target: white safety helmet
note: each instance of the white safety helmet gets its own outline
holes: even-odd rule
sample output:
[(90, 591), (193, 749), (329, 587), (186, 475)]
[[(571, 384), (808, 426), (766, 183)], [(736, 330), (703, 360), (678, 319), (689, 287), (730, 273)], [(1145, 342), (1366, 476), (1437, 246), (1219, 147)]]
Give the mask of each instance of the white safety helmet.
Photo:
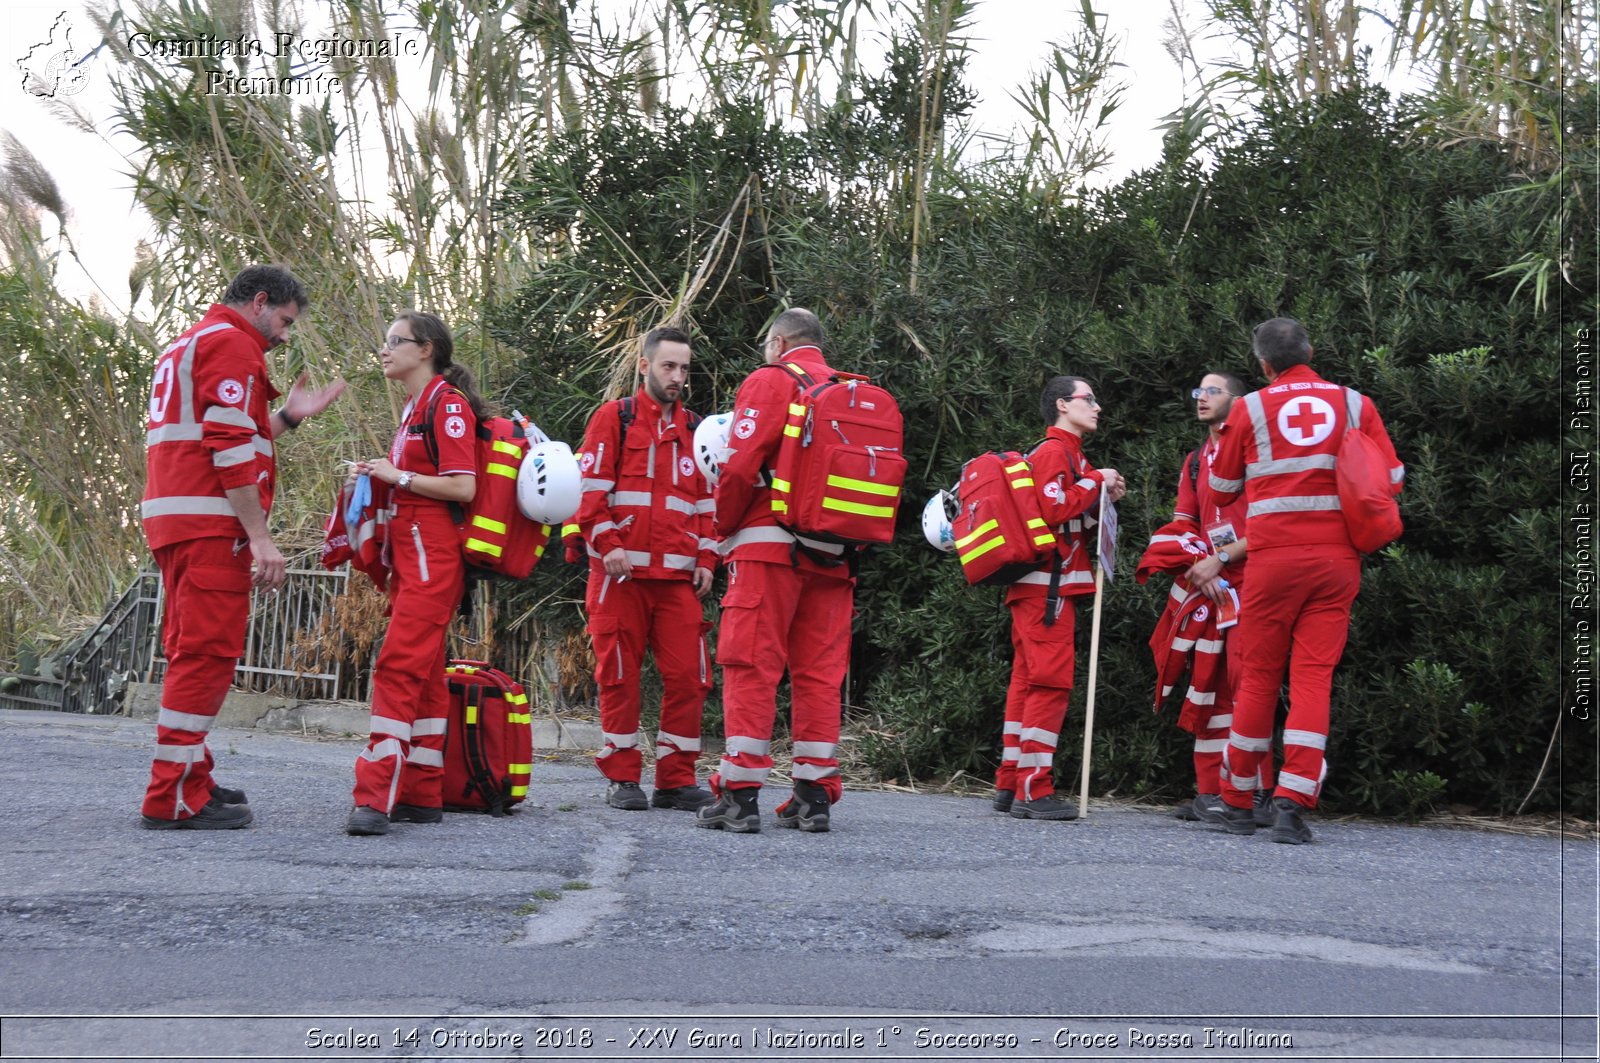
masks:
[(710, 484), (715, 484), (719, 478), (721, 465), (730, 452), (729, 442), (733, 414), (729, 412), (710, 415), (701, 420), (695, 431), (693, 440), (695, 457), (697, 463)]
[(532, 444), (523, 461), (517, 479), (517, 498), (520, 511), (531, 520), (548, 525), (560, 525), (575, 515), (579, 509), (581, 492), (581, 473), (577, 462), (567, 443), (548, 440)]
[(926, 539), (933, 546), (945, 552), (952, 552), (955, 548), (955, 536), (950, 510), (957, 500), (947, 491), (941, 490), (928, 500), (922, 514), (922, 529)]

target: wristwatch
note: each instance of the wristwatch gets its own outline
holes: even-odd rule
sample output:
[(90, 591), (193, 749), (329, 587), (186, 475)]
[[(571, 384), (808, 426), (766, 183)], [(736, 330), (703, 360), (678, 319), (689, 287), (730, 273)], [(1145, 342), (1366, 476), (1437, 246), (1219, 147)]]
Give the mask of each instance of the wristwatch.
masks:
[(1230, 556), (1227, 551), (1224, 549), (1218, 551), (1217, 556), (1220, 562), (1223, 566), (1227, 566), (1231, 560)]
[(408, 490), (416, 475), (414, 471), (406, 471), (401, 473), (395, 484), (396, 489)]

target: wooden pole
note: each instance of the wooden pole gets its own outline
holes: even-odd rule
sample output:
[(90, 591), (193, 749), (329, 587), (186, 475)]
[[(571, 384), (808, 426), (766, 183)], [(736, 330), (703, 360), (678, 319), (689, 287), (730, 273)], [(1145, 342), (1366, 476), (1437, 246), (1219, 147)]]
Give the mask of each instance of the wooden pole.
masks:
[[(1098, 549), (1096, 555), (1095, 590), (1093, 610), (1082, 760), (1079, 799), (1080, 816), (1087, 816), (1089, 812), (1088, 800), (1097, 675), (1098, 653), (1101, 629), (1101, 611), (1104, 582), (1104, 570), (1098, 563)], [(1100, 522), (1104, 521), (1106, 494), (1102, 490), (1100, 501)]]

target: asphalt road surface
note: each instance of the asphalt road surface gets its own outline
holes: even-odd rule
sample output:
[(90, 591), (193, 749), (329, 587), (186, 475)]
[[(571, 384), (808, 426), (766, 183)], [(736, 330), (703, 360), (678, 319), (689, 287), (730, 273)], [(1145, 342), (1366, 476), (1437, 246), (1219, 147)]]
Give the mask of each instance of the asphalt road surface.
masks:
[(0, 874), (0, 1059), (348, 1059), (1596, 1059), (1596, 842), (1368, 823), (1313, 822), (1316, 843), (1295, 848), (1175, 821), (1163, 811), (1106, 807), (1073, 824), (1010, 820), (973, 797), (847, 792), (826, 835), (780, 830), (771, 815), (780, 791), (764, 794), (762, 834), (742, 837), (693, 827), (688, 812), (608, 810), (600, 775), (579, 757), (536, 762), (529, 806), (510, 818), (450, 814), (442, 826), (399, 825), (385, 838), (344, 835), (356, 743), (224, 728), (210, 738), (223, 783), (248, 790), (256, 824), (234, 832), (147, 832), (136, 825), (154, 731), (149, 721), (4, 711), (0, 717), (5, 826)]

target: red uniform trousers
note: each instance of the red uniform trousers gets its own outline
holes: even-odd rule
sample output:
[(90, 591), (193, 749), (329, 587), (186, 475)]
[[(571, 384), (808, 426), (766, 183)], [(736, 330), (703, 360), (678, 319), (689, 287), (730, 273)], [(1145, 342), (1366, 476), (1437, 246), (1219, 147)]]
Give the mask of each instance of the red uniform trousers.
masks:
[(244, 646), (250, 605), (252, 555), (243, 541), (228, 537), (206, 537), (173, 543), (153, 551), (164, 586), (163, 649), (167, 662), (157, 726), (157, 745), (141, 813), (152, 818), (179, 820), (195, 815), (210, 799), (214, 785), (211, 774), (214, 763), (205, 739), (229, 689)]
[(459, 606), (464, 587), (464, 567), (458, 530), (444, 502), (404, 499), (398, 503), (387, 533), (391, 564), (388, 586), (390, 623), (374, 668), (369, 742), (355, 763), (354, 803), (390, 813), (396, 803), (434, 808), (442, 806), (441, 790), (449, 701), (445, 678), (447, 628)]
[(1251, 552), (1251, 579), (1246, 583), (1240, 621), (1229, 646), (1237, 651), (1240, 670), (1228, 747), (1224, 752), (1222, 797), (1233, 807), (1250, 807), (1257, 784), (1257, 767), (1270, 750), (1274, 717), (1286, 664), (1289, 672), (1289, 713), (1283, 734), (1284, 754), (1274, 794), (1314, 808), (1326, 772), (1325, 751), (1333, 673), (1347, 641), (1350, 608), (1360, 587), (1360, 560), (1352, 548), (1331, 544), (1266, 549)]
[[(1227, 631), (1222, 636), (1224, 671), (1223, 689), (1215, 691), (1213, 704), (1204, 710), (1204, 722), (1195, 731), (1193, 757), (1196, 779), (1196, 793), (1216, 795), (1221, 793), (1223, 755), (1234, 719), (1234, 705), (1242, 669), (1238, 663), (1236, 653), (1230, 655), (1229, 647), (1233, 646)], [(1270, 748), (1263, 752), (1258, 769), (1258, 788), (1272, 789), (1275, 779), (1274, 758)]]
[(776, 691), (787, 665), (790, 675), (794, 778), (823, 787), (832, 803), (843, 797), (836, 752), (841, 728), (841, 690), (848, 666), (854, 583), (844, 567), (828, 572), (782, 563), (742, 560), (730, 564), (730, 584), (723, 599), (717, 658), (722, 670), (726, 745), (718, 772), (710, 779), (713, 790), (762, 787), (771, 768), (770, 741), (776, 714)]
[(639, 728), (641, 711), (640, 673), (647, 645), (652, 652), (664, 686), (656, 741), (655, 788), (668, 789), (696, 785), (695, 766), (701, 746), (701, 721), (705, 697), (712, 684), (702, 607), (689, 580), (630, 578), (621, 582), (592, 567), (586, 595), (588, 627), (594, 651), (604, 745), (595, 760), (606, 779), (639, 783), (642, 769)]
[(1053, 625), (1044, 626), (1047, 599), (1043, 596), (1013, 598), (1007, 604), (1012, 616), (1011, 631), (1014, 657), (1006, 704), (1002, 759), (996, 774), (996, 789), (1015, 792), (1020, 800), (1031, 801), (1053, 794), (1053, 761), (1072, 688), (1075, 662), (1074, 634), (1075, 614), (1071, 597), (1058, 598), (1059, 612)]

